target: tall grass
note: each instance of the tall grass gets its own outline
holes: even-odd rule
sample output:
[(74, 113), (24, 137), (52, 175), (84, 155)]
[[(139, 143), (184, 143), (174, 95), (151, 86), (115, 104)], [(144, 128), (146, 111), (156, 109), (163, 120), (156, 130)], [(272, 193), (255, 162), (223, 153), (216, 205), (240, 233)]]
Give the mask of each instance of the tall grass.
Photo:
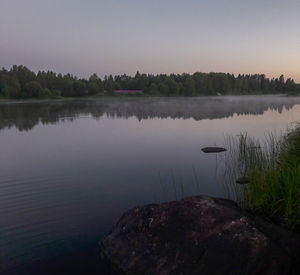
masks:
[[(231, 138), (228, 143), (230, 148), (228, 156), (226, 171), (226, 181), (229, 194), (241, 205), (251, 212), (262, 214), (279, 223), (291, 229), (299, 229), (300, 221), (300, 128), (297, 128), (278, 140), (273, 134), (268, 136), (265, 143), (261, 144), (258, 140), (251, 139), (245, 134), (240, 135), (237, 143)], [(241, 185), (236, 185), (236, 180), (241, 177), (248, 183)]]

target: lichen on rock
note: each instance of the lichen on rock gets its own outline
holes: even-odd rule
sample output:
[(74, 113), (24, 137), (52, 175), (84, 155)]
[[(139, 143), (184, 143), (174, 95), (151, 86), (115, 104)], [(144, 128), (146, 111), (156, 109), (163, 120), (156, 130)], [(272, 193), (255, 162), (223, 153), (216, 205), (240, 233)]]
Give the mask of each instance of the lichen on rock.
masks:
[(178, 274), (196, 275), (202, 274), (289, 274), (292, 268), (292, 260), (290, 255), (256, 226), (256, 221), (247, 216), (233, 201), (202, 196), (197, 196), (176, 201), (139, 207), (127, 211), (108, 235), (101, 243), (102, 253), (109, 262), (124, 274), (161, 274), (165, 275)]

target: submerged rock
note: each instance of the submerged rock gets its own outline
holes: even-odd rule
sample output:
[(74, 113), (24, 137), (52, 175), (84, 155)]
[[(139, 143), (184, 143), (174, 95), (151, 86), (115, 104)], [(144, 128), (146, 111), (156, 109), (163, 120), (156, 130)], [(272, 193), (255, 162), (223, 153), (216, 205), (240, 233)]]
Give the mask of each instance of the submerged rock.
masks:
[(167, 203), (137, 207), (125, 213), (109, 234), (101, 243), (102, 251), (104, 258), (123, 274), (177, 274), (195, 275), (200, 274), (287, 274), (291, 271), (292, 261), (288, 252), (256, 227), (256, 221), (248, 216), (232, 201), (201, 196), (197, 196)]
[(241, 185), (245, 184), (249, 184), (250, 182), (249, 178), (247, 177), (241, 177), (237, 179), (236, 182), (237, 184), (241, 184)]
[(227, 151), (227, 149), (220, 147), (207, 147), (200, 149), (205, 153), (217, 153)]

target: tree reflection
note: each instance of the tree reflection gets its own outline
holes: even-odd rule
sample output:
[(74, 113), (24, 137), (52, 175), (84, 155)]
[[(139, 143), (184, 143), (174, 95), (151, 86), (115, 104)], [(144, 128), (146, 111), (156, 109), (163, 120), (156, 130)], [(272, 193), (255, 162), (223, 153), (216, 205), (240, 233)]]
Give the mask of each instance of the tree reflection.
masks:
[(295, 105), (300, 103), (300, 98), (295, 98), (272, 96), (256, 96), (244, 97), (215, 97), (193, 98), (156, 98), (126, 99), (122, 100), (116, 99), (82, 100), (14, 103), (0, 104), (0, 129), (15, 127), (20, 131), (28, 131), (38, 124), (56, 124), (63, 121), (72, 121), (84, 116), (91, 116), (95, 119), (100, 119), (104, 117), (115, 118), (123, 118), (127, 119), (132, 117), (141, 120), (157, 118), (186, 119), (191, 118), (195, 120), (224, 118), (236, 115), (259, 115), (268, 110), (274, 110), (280, 113), (285, 109), (289, 110)]

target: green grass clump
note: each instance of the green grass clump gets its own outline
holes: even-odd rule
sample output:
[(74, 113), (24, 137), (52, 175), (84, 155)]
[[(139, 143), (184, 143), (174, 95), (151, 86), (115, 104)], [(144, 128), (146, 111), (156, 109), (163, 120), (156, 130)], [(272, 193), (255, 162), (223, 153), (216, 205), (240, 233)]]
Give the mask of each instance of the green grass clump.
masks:
[[(278, 140), (272, 134), (263, 146), (259, 142), (249, 138), (245, 135), (240, 136), (237, 146), (230, 146), (232, 152), (231, 159), (235, 158), (231, 165), (229, 171), (232, 190), (235, 192), (235, 196), (239, 203), (252, 212), (262, 214), (283, 225), (291, 229), (295, 229), (299, 230), (300, 222), (300, 127)], [(245, 177), (249, 183), (239, 186), (232, 181), (235, 177), (235, 182), (238, 177)]]

